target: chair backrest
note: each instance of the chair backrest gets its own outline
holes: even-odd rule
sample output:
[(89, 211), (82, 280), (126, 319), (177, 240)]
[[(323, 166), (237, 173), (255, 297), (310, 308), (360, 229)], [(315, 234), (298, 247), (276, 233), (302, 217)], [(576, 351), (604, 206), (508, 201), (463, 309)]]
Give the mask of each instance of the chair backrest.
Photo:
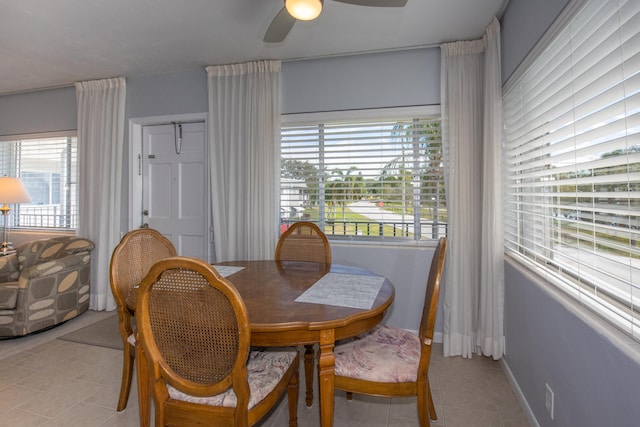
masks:
[(326, 236), (316, 224), (311, 222), (295, 222), (281, 235), (276, 246), (275, 257), (276, 261), (307, 261), (327, 264), (331, 264), (331, 252), (330, 245)]
[(163, 393), (165, 381), (178, 390), (193, 396), (211, 396), (219, 394), (232, 387), (238, 399), (236, 407), (247, 410), (249, 398), (249, 387), (245, 368), (250, 346), (250, 326), (245, 306), (241, 297), (233, 285), (219, 275), (210, 264), (198, 259), (185, 257), (172, 257), (156, 263), (142, 282), (137, 295), (136, 318), (139, 336), (149, 363), (149, 370), (155, 393)]
[(427, 282), (427, 286), (419, 334), (420, 339), (422, 343), (430, 343), (433, 339), (438, 304), (440, 288), (444, 267), (447, 244), (447, 238), (440, 238), (432, 259)]
[(113, 251), (110, 264), (110, 285), (115, 298), (119, 306), (126, 307), (126, 300), (129, 296), (133, 287), (139, 285), (152, 266), (159, 260), (177, 255), (176, 249), (169, 240), (156, 230), (148, 228), (139, 228), (126, 233)]

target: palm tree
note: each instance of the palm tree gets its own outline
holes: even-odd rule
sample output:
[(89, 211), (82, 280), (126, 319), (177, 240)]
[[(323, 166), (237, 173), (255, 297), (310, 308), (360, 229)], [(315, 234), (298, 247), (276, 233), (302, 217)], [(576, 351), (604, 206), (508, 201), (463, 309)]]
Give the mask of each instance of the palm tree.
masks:
[(355, 174), (358, 170), (357, 166), (352, 166), (345, 172), (340, 169), (334, 169), (331, 173), (331, 177), (326, 181), (325, 198), (330, 204), (335, 214), (335, 205), (340, 205), (342, 208), (342, 220), (346, 219), (345, 211), (347, 203), (356, 200), (361, 197), (364, 187), (364, 181), (361, 173)]
[[(439, 121), (428, 121), (422, 122), (416, 119), (411, 122), (402, 122), (395, 125), (393, 135), (400, 138), (402, 154), (388, 164), (383, 170), (382, 174), (389, 174), (393, 169), (397, 170), (396, 174), (402, 182), (403, 196), (403, 206), (405, 206), (405, 198), (408, 193), (413, 195), (413, 202), (414, 223), (419, 224), (421, 216), (421, 206), (431, 205), (433, 216), (432, 238), (438, 238), (437, 234), (439, 215), (438, 209), (442, 202), (441, 198), (444, 193), (444, 182), (442, 170), (443, 164), (441, 134), (441, 125)], [(415, 187), (411, 186), (415, 177), (419, 177), (419, 185)], [(409, 193), (408, 188), (414, 192)]]

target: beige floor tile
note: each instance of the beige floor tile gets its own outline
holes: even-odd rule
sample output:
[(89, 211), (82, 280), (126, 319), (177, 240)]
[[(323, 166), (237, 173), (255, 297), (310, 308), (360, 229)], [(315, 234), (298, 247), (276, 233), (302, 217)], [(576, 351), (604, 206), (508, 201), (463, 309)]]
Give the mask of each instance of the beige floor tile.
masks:
[[(28, 388), (43, 391), (47, 391), (52, 389), (60, 384), (85, 372), (89, 367), (86, 365), (75, 362), (70, 362), (67, 360), (62, 360), (55, 364), (49, 364), (39, 363), (37, 364), (45, 366), (36, 373), (29, 376), (17, 382), (17, 384)], [(47, 357), (46, 355), (41, 357)]]
[(496, 412), (487, 412), (479, 411), (462, 407), (445, 407), (445, 418), (444, 422), (447, 427), (503, 427), (501, 420)]
[(10, 361), (3, 360), (0, 366), (0, 389), (12, 384), (23, 379), (32, 375), (38, 372), (36, 370), (28, 368), (13, 365)]
[[(0, 426), (33, 426), (132, 427), (139, 426), (136, 377), (135, 373), (127, 409), (121, 413), (116, 413), (122, 370), (122, 351), (84, 345), (55, 339), (63, 328), (72, 329), (70, 322), (62, 326), (12, 343), (0, 343), (0, 354), (7, 356), (0, 362)], [(529, 427), (499, 363), (489, 358), (475, 356), (471, 359), (442, 357), (442, 344), (435, 344), (429, 374), (433, 397), (439, 420), (430, 422), (433, 427)], [(345, 392), (337, 391), (335, 397), (335, 412), (334, 423), (336, 427), (367, 426), (418, 427), (416, 398), (384, 398), (355, 395), (353, 402), (347, 402)], [(313, 406), (307, 408), (304, 401), (305, 379), (301, 365), (298, 407), (298, 426), (303, 427), (320, 427), (317, 387), (315, 383)], [(257, 427), (278, 427), (288, 425), (288, 406), (286, 396)], [(105, 317), (92, 314), (96, 322)], [(12, 351), (13, 344), (21, 348), (17, 351)], [(35, 345), (21, 345), (30, 340)], [(48, 341), (44, 338), (55, 332)]]
[[(404, 398), (390, 398), (390, 418), (398, 419), (402, 419), (412, 421), (418, 421), (417, 398), (415, 397), (406, 397)], [(436, 411), (438, 408), (436, 405)]]
[[(110, 382), (102, 387), (95, 393), (84, 399), (84, 402), (115, 409), (117, 406), (120, 390), (120, 375), (118, 375), (116, 380)], [(134, 375), (129, 396), (126, 409), (134, 408), (137, 413), (138, 410), (138, 400), (137, 385), (135, 375)]]
[(480, 378), (460, 377), (444, 377), (440, 388), (442, 399), (442, 405), (446, 411), (449, 406), (462, 407), (472, 410), (497, 413), (495, 393), (493, 393), (491, 384), (485, 380)]
[[(420, 427), (418, 421), (416, 420), (412, 420), (396, 419), (391, 417), (387, 425), (389, 427)], [(436, 427), (436, 424), (433, 424), (434, 427)], [(437, 427), (442, 427), (439, 425), (437, 425)]]
[(43, 393), (13, 384), (0, 390), (0, 414), (7, 412), (33, 399), (37, 399)]
[(71, 379), (60, 384), (54, 388), (41, 394), (36, 398), (32, 399), (19, 407), (19, 409), (32, 413), (50, 418), (54, 418), (64, 411), (80, 402), (89, 395), (96, 393), (101, 386), (96, 384)]
[(80, 402), (61, 413), (55, 418), (43, 425), (47, 427), (97, 427), (103, 425), (104, 422), (114, 415), (116, 411), (102, 407)]
[(139, 427), (139, 415), (137, 405), (135, 408), (131, 408), (127, 407), (125, 411), (118, 413), (114, 410), (114, 414), (101, 424), (101, 427)]
[(390, 406), (390, 398), (377, 397), (354, 394), (351, 401), (347, 400), (344, 392), (338, 391), (336, 394), (335, 402), (334, 425), (339, 426), (386, 426), (389, 420)]
[(24, 351), (25, 352), (20, 352), (4, 358), (2, 359), (3, 365), (4, 368), (8, 365), (15, 365), (28, 359), (35, 357), (33, 353), (28, 352)]
[[(122, 353), (123, 352), (109, 349), (109, 353), (103, 357), (101, 359), (98, 363), (74, 377), (77, 379), (105, 385), (115, 383), (119, 386), (121, 381), (122, 369)], [(135, 373), (133, 380), (135, 384)]]
[(44, 424), (49, 420), (48, 418), (26, 412), (16, 409), (15, 409), (3, 414), (0, 418), (0, 427), (14, 427), (18, 426), (23, 427), (33, 427), (40, 426)]
[(72, 352), (68, 359), (70, 361), (77, 362), (93, 366), (99, 365), (114, 359), (114, 355), (122, 354), (122, 350), (119, 350), (101, 347), (75, 343), (69, 343), (67, 353), (68, 354)]

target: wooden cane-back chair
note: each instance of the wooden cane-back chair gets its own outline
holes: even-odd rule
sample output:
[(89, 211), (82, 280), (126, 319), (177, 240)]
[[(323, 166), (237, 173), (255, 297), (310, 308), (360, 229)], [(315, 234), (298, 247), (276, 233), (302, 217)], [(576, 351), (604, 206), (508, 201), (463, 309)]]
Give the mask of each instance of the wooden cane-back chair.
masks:
[(275, 257), (276, 261), (307, 261), (327, 264), (331, 264), (331, 249), (327, 237), (315, 223), (307, 222), (295, 222), (281, 235), (276, 246)]
[(128, 308), (126, 301), (134, 287), (139, 285), (154, 263), (165, 258), (176, 256), (176, 250), (171, 242), (156, 230), (148, 228), (142, 228), (128, 232), (121, 240), (112, 253), (110, 265), (110, 286), (116, 302), (119, 321), (119, 328), (123, 343), (124, 354), (121, 387), (117, 408), (117, 412), (126, 409), (130, 391), (136, 351), (135, 347), (136, 343), (132, 323), (133, 311)]
[[(276, 246), (275, 257), (275, 261), (302, 261), (315, 262), (327, 265), (331, 265), (331, 250), (330, 245), (326, 236), (316, 224), (311, 222), (295, 222), (281, 235)], [(312, 345), (305, 345), (305, 352), (304, 357), (305, 363), (306, 405), (311, 407), (313, 398), (313, 364), (315, 356), (314, 350)]]
[(335, 389), (345, 390), (349, 399), (352, 393), (394, 397), (417, 396), (418, 411), (420, 426), (430, 426), (429, 418), (437, 419), (429, 384), (428, 373), (442, 275), (444, 267), (447, 242), (445, 238), (441, 238), (433, 256), (429, 273), (422, 317), (418, 336), (408, 331), (381, 325), (366, 333), (337, 345), (334, 350), (335, 360)]
[(297, 385), (299, 358), (295, 348), (264, 349), (250, 352), (251, 332), (245, 305), (240, 295), (232, 284), (220, 276), (210, 264), (194, 258), (174, 257), (156, 263), (143, 281), (137, 294), (136, 315), (138, 334), (146, 358), (155, 409), (155, 426), (185, 426), (190, 425), (241, 426), (253, 425), (278, 403), (281, 396), (287, 391), (291, 427), (297, 426)]

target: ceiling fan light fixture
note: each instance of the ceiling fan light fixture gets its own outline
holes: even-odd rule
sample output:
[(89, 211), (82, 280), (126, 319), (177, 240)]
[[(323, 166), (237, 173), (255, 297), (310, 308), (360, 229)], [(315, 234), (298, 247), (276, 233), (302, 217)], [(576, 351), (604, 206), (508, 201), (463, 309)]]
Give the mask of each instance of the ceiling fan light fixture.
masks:
[(322, 10), (322, 0), (285, 0), (285, 6), (289, 14), (293, 17), (299, 20), (308, 21), (315, 19), (319, 16)]

